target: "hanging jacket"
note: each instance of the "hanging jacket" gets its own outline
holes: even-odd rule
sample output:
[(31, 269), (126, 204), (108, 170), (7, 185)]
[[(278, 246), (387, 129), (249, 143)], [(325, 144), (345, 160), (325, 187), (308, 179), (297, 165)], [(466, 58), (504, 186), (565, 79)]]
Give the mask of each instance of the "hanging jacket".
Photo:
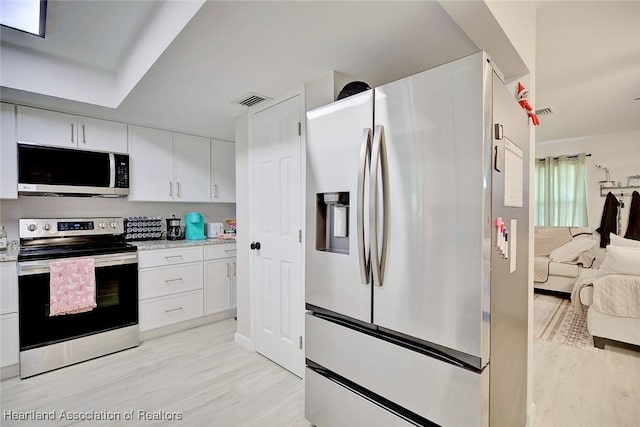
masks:
[(629, 220), (627, 229), (626, 233), (624, 237), (629, 239), (640, 240), (640, 194), (636, 190), (632, 194), (631, 204), (630, 205)]
[(609, 234), (612, 232), (617, 235), (617, 223), (618, 207), (620, 204), (614, 195), (610, 191), (606, 197), (601, 220), (600, 227), (596, 230), (600, 235), (600, 247), (605, 248), (610, 242)]

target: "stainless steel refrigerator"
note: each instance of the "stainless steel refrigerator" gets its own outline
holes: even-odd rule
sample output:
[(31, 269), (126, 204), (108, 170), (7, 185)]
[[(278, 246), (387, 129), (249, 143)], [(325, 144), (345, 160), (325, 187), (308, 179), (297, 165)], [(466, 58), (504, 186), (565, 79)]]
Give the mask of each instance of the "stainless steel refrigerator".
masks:
[(529, 135), (527, 117), (485, 53), (481, 52), (307, 112), (307, 132), (305, 326), (306, 330), (305, 417), (318, 427), (419, 425), (516, 427), (526, 424), (528, 288), (528, 183)]

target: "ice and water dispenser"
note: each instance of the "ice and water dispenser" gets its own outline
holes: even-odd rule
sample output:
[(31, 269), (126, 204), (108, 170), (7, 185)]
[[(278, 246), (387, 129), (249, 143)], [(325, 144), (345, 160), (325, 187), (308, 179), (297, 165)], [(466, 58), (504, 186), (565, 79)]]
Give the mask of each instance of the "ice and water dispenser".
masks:
[(316, 197), (317, 206), (316, 221), (316, 250), (344, 254), (349, 254), (349, 192), (329, 192), (327, 193), (319, 193)]

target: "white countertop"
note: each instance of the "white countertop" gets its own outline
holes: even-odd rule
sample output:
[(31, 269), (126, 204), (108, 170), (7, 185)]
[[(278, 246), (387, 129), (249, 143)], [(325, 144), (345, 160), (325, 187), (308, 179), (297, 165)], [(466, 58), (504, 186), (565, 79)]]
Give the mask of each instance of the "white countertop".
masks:
[(203, 240), (177, 240), (173, 241), (169, 240), (158, 240), (140, 241), (128, 242), (137, 247), (139, 251), (160, 249), (164, 249), (186, 247), (211, 245), (228, 244), (236, 243), (236, 239), (207, 239)]
[(0, 262), (6, 262), (17, 261), (17, 258), (19, 250), (19, 246), (17, 241), (9, 241), (8, 249), (0, 251)]
[[(200, 246), (210, 245), (229, 244), (236, 243), (236, 239), (206, 239), (204, 240), (178, 240), (174, 241), (166, 240), (154, 240), (130, 242), (132, 244), (137, 247), (139, 251), (185, 247)], [(0, 262), (8, 262), (17, 261), (19, 247), (17, 244), (11, 245), (10, 241), (9, 248), (5, 251), (0, 251)]]

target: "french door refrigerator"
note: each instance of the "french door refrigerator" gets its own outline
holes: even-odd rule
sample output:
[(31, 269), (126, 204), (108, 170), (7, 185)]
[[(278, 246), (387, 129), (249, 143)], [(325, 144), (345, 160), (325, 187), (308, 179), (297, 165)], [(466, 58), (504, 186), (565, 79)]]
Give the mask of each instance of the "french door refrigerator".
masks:
[(305, 417), (318, 427), (420, 425), (473, 427), (477, 426), (510, 427), (526, 425), (528, 286), (528, 123), (514, 96), (503, 83), (484, 51), (307, 112), (307, 171), (305, 273), (306, 328)]

